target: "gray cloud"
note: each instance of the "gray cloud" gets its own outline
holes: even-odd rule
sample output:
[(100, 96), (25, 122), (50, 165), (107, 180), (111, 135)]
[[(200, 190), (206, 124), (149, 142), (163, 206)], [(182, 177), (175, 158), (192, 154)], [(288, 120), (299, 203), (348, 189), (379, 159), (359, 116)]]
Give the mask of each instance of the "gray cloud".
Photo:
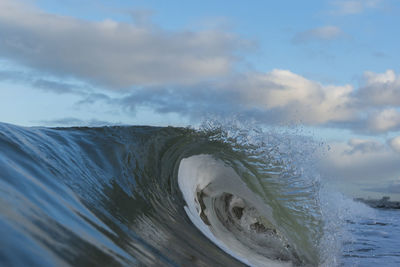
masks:
[(128, 13), (130, 14), (136, 25), (143, 25), (147, 26), (152, 24), (151, 17), (152, 17), (154, 13), (152, 10), (144, 9), (136, 9), (134, 10), (130, 10)]
[(93, 104), (99, 101), (103, 101), (109, 104), (112, 104), (113, 102), (113, 98), (105, 94), (101, 93), (89, 93), (82, 98), (82, 100), (78, 101), (77, 104), (78, 105)]
[[(322, 159), (320, 167), (322, 172), (326, 177), (330, 177), (337, 180), (342, 181), (354, 182), (359, 181), (374, 183), (379, 182), (383, 184), (398, 178), (400, 173), (400, 154), (393, 151), (386, 145), (375, 140), (362, 140), (360, 139), (355, 142), (350, 142), (347, 144), (339, 143), (331, 144), (331, 150), (326, 158)], [(379, 148), (374, 151), (373, 147)]]
[(352, 155), (350, 154), (360, 153), (364, 154), (369, 153), (375, 153), (381, 151), (385, 148), (384, 144), (381, 143), (377, 141), (372, 140), (354, 139), (350, 139), (348, 143), (349, 147), (351, 148), (344, 153)]
[(32, 81), (32, 77), (31, 77), (24, 72), (20, 71), (10, 70), (0, 70), (0, 81), (22, 82), (30, 82)]
[(363, 80), (363, 84), (358, 91), (356, 97), (361, 100), (363, 104), (374, 106), (400, 106), (400, 79), (393, 70), (387, 70), (386, 72), (381, 74), (375, 73), (369, 71), (365, 72)]
[(20, 63), (27, 66), (61, 77), (77, 77), (96, 84), (117, 88), (126, 88), (135, 85), (182, 84), (188, 84), (221, 76), (231, 71), (233, 65), (236, 61), (234, 54), (244, 43), (233, 35), (225, 32), (216, 31), (184, 32), (171, 32), (152, 26), (119, 22), (108, 20), (97, 22), (84, 21), (68, 17), (49, 14), (13, 0), (1, 0), (0, 7), (0, 56)]
[(298, 44), (318, 41), (319, 42), (324, 42), (331, 41), (343, 38), (346, 36), (343, 31), (339, 28), (335, 26), (323, 26), (298, 33), (293, 37), (292, 42), (296, 44)]
[(351, 106), (358, 115), (355, 120), (349, 120), (341, 123), (344, 128), (351, 129), (359, 133), (376, 134), (398, 131), (400, 130), (400, 77), (392, 70), (388, 70), (383, 73), (365, 72), (360, 87), (349, 95)]
[(137, 106), (146, 105), (161, 113), (174, 112), (195, 118), (210, 114), (226, 115), (233, 114), (245, 114), (250, 118), (254, 118), (266, 123), (285, 123), (289, 121), (314, 125), (326, 123), (330, 121), (348, 121), (353, 115), (348, 102), (352, 87), (348, 86), (324, 86), (320, 84), (306, 79), (289, 71), (281, 70), (275, 70), (268, 73), (253, 73), (237, 75), (228, 79), (199, 84), (192, 86), (148, 87), (135, 90), (129, 95), (113, 101), (119, 105), (123, 106), (132, 112)]
[[(379, 193), (399, 193), (398, 188), (400, 180), (400, 153), (399, 153), (390, 148), (390, 141), (386, 143), (385, 142), (370, 138), (371, 139), (351, 139), (346, 143), (340, 142), (328, 144), (331, 149), (325, 154), (317, 164), (318, 170), (327, 183), (353, 196), (365, 196), (370, 195), (364, 191)], [(376, 197), (381, 195), (377, 193)]]
[(268, 124), (279, 124), (296, 123), (350, 129), (356, 132), (366, 134), (379, 134), (398, 130), (400, 126), (400, 111), (396, 108), (386, 108), (386, 106), (371, 105), (368, 99), (361, 94), (362, 88), (356, 89), (349, 85), (339, 86), (321, 84), (285, 70), (274, 70), (267, 73), (248, 73), (236, 74), (226, 79), (200, 83), (193, 85), (152, 86), (137, 88), (124, 96), (111, 98), (103, 94), (95, 95), (89, 95), (81, 102), (89, 104), (98, 101), (104, 101), (122, 108), (128, 112), (134, 113), (137, 108), (145, 106), (159, 113), (175, 113), (195, 120), (210, 115), (226, 116), (239, 115)]
[(396, 152), (400, 153), (400, 136), (396, 136), (398, 137), (395, 137), (389, 140), (389, 142), (388, 142), (391, 148)]
[(159, 113), (177, 113), (195, 120), (200, 119), (208, 115), (217, 115), (222, 116), (241, 112), (245, 111), (233, 103), (240, 100), (238, 95), (234, 92), (229, 93), (224, 90), (216, 90), (216, 88), (209, 84), (205, 83), (187, 88), (189, 87), (176, 87), (168, 88), (162, 87), (144, 88), (137, 90), (129, 95), (118, 99), (113, 99), (114, 103), (125, 108), (130, 112), (135, 112), (136, 108), (144, 106), (149, 107)]
[(71, 94), (85, 95), (91, 88), (88, 86), (79, 85), (76, 83), (72, 83), (57, 80), (53, 79), (43, 78), (36, 78), (37, 74), (32, 72), (26, 71), (1, 70), (0, 70), (0, 81), (9, 81), (15, 83), (20, 83), (27, 84), (33, 87), (33, 88), (48, 92), (59, 94)]
[(382, 187), (374, 187), (366, 189), (365, 190), (367, 191), (383, 193), (396, 194), (400, 194), (400, 185), (399, 183), (395, 183), (393, 184), (388, 185), (390, 186)]
[(354, 109), (356, 117), (347, 121), (329, 121), (322, 126), (337, 128), (346, 129), (353, 131), (354, 133), (366, 135), (373, 135), (386, 134), (390, 132), (395, 132), (400, 130), (400, 112), (396, 109), (382, 109), (358, 108)]
[(43, 79), (38, 79), (33, 81), (32, 82), (32, 86), (35, 86), (34, 87), (42, 90), (60, 94), (71, 93), (76, 93), (80, 94), (83, 90), (78, 86), (72, 84), (56, 81), (47, 80)]

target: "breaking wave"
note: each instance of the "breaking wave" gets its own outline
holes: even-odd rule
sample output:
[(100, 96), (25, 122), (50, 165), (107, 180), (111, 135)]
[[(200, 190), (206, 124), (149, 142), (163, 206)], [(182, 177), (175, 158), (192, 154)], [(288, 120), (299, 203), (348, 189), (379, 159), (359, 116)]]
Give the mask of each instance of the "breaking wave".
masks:
[(211, 123), (197, 130), (185, 128), (131, 126), (127, 127), (75, 128), (26, 128), (0, 123), (0, 235), (0, 262), (8, 266), (32, 265), (49, 266), (64, 264), (78, 266), (97, 265), (118, 266), (122, 265), (147, 266), (301, 266), (330, 265), (336, 257), (334, 236), (326, 230), (328, 224), (321, 205), (318, 178), (313, 171), (312, 155), (316, 145), (302, 137), (270, 132), (266, 133), (256, 128), (228, 127)]

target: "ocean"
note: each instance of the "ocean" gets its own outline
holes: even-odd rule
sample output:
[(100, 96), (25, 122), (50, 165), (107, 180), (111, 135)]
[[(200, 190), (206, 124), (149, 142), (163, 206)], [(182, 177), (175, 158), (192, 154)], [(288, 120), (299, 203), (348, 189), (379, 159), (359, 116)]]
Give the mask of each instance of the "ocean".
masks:
[(400, 266), (400, 211), (373, 209), (327, 189), (314, 167), (321, 145), (300, 135), (277, 132), (266, 132), (252, 127), (230, 127), (211, 123), (198, 129), (166, 127), (130, 126), (64, 128), (22, 127), (0, 123), (0, 266), (379, 266)]

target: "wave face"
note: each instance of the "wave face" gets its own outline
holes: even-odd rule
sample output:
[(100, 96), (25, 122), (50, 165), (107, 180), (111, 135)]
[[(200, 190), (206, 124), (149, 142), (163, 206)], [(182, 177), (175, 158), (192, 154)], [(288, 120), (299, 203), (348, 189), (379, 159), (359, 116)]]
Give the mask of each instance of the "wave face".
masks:
[(314, 180), (306, 178), (291, 167), (290, 157), (278, 149), (280, 141), (270, 137), (250, 143), (249, 132), (232, 132), (216, 128), (199, 131), (184, 128), (134, 127), (72, 128), (26, 128), (0, 123), (0, 248), (0, 264), (7, 266), (47, 266), (62, 265), (85, 266), (89, 265), (118, 266), (122, 265), (147, 266), (314, 266), (327, 262), (324, 227)]

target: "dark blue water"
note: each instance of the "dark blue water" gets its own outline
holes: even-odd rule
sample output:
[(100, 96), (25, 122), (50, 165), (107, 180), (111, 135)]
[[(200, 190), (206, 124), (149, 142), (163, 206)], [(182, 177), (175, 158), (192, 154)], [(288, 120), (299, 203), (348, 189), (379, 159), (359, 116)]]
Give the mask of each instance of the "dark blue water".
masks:
[(374, 209), (367, 213), (352, 220), (348, 221), (347, 228), (349, 232), (348, 239), (343, 246), (343, 266), (400, 266), (400, 210), (394, 210)]

